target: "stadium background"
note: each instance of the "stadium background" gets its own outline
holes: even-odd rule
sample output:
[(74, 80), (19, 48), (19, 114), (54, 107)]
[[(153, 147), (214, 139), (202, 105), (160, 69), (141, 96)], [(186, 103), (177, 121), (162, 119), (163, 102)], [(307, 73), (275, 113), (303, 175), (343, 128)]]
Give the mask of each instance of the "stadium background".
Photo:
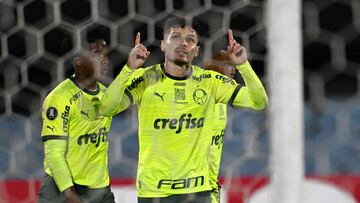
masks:
[[(42, 102), (47, 93), (61, 81), (72, 74), (72, 67), (69, 61), (80, 45), (80, 39), (85, 37), (90, 27), (98, 26), (107, 36), (109, 43), (111, 69), (107, 83), (118, 74), (125, 62), (136, 32), (141, 31), (143, 42), (152, 53), (146, 64), (160, 63), (164, 59), (158, 46), (162, 36), (162, 26), (165, 19), (174, 14), (196, 19), (199, 23), (200, 46), (203, 50), (195, 63), (201, 65), (202, 58), (213, 51), (223, 48), (226, 44), (226, 31), (228, 27), (232, 28), (236, 39), (247, 48), (252, 65), (268, 88), (266, 25), (265, 17), (266, 1), (257, 0), (107, 0), (0, 0), (0, 198), (0, 202), (35, 202), (39, 181), (42, 176), (43, 147), (40, 139), (41, 119), (40, 115)], [(305, 172), (308, 177), (325, 180), (351, 193), (360, 203), (360, 112), (359, 97), (360, 75), (359, 67), (360, 39), (360, 2), (356, 0), (325, 0), (319, 1), (303, 0), (303, 35), (305, 122)], [(228, 202), (241, 202), (248, 199), (251, 193), (267, 183), (270, 174), (269, 163), (270, 154), (267, 124), (267, 112), (258, 112), (230, 109), (228, 117), (228, 128), (225, 138), (221, 172), (221, 179), (228, 194)], [(136, 175), (137, 155), (137, 133), (136, 109), (132, 108), (114, 118), (109, 138), (110, 146), (109, 168), (113, 184), (131, 186)], [(70, 36), (68, 46), (64, 47), (63, 39), (65, 35)]]

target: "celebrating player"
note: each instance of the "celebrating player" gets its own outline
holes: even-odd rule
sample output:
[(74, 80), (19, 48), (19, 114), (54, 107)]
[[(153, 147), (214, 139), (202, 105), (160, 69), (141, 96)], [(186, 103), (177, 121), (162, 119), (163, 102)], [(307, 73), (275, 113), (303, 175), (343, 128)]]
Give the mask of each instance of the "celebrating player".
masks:
[(197, 56), (199, 49), (197, 32), (181, 18), (169, 18), (164, 30), (164, 37), (161, 43), (161, 49), (165, 55), (165, 62), (140, 69), (150, 53), (140, 41), (140, 33), (136, 34), (135, 45), (129, 54), (127, 63), (119, 74), (106, 91), (99, 109), (102, 114), (112, 116), (118, 107), (125, 108), (131, 104), (137, 105), (139, 109), (138, 113), (139, 125), (139, 155), (137, 179), (137, 194), (139, 203), (154, 202), (210, 202), (210, 192), (212, 188), (210, 183), (208, 157), (210, 148), (209, 138), (212, 134), (214, 105), (218, 103), (228, 103), (236, 108), (245, 107), (261, 110), (267, 106), (267, 97), (263, 86), (247, 61), (247, 56), (243, 47), (235, 41), (230, 30), (228, 51), (230, 60), (242, 74), (246, 85), (242, 87), (229, 77), (192, 65), (193, 58)]
[(73, 58), (73, 63), (75, 70), (75, 74), (62, 82), (53, 90), (49, 93), (44, 102), (42, 110), (43, 125), (41, 134), (45, 152), (44, 165), (46, 175), (42, 182), (39, 194), (39, 202), (86, 202), (99, 203), (114, 202), (114, 196), (109, 187), (108, 160), (108, 134), (112, 118), (100, 116), (97, 112), (97, 106), (106, 88), (99, 81), (105, 78), (108, 71), (108, 63), (106, 42), (95, 33), (88, 35), (89, 40), (85, 49), (80, 52), (77, 56)]

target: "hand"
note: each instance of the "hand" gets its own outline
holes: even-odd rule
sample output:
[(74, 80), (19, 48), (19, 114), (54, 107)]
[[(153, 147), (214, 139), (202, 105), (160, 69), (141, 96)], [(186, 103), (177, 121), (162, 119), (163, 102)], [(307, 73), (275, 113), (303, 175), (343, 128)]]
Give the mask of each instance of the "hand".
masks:
[(233, 65), (240, 65), (246, 62), (247, 60), (247, 56), (246, 49), (237, 42), (233, 37), (233, 33), (231, 29), (229, 29), (228, 32), (228, 38), (229, 44), (227, 48), (228, 56)]
[(74, 187), (72, 187), (74, 186), (70, 187), (64, 190), (63, 192), (64, 198), (65, 196), (65, 201), (68, 203), (81, 203), (81, 201), (78, 195), (75, 191)]
[(135, 69), (136, 69), (142, 66), (146, 60), (150, 53), (143, 44), (141, 44), (140, 40), (141, 34), (139, 31), (136, 36), (135, 42), (135, 46), (130, 52), (128, 57), (127, 64), (130, 68)]

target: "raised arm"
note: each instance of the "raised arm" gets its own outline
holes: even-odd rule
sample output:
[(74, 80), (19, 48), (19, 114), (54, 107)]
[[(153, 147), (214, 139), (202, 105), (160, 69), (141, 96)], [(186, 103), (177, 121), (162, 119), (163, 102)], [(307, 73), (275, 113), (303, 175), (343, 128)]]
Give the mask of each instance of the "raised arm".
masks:
[(229, 44), (227, 50), (229, 57), (230, 61), (234, 64), (239, 71), (245, 83), (245, 86), (240, 88), (240, 87), (236, 89), (230, 102), (229, 102), (231, 106), (238, 107), (242, 107), (251, 108), (256, 110), (260, 110), (265, 108), (268, 104), (268, 98), (265, 90), (260, 80), (256, 74), (253, 70), (247, 59), (246, 49), (242, 46), (234, 39), (232, 30), (228, 29), (228, 36)]
[(127, 60), (127, 64), (123, 67), (121, 71), (115, 79), (110, 85), (107, 89), (103, 97), (99, 106), (99, 114), (106, 116), (111, 116), (124, 110), (130, 106), (130, 99), (125, 96), (126, 92), (127, 83), (135, 71), (141, 67), (144, 63), (148, 57), (150, 53), (146, 48), (140, 41), (141, 36), (140, 32), (138, 32), (135, 39), (135, 45), (130, 52)]

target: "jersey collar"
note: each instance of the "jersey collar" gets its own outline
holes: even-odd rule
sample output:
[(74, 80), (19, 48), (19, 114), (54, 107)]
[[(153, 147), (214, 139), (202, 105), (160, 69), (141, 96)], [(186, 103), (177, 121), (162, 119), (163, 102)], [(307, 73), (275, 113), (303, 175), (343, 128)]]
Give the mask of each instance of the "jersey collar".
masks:
[(173, 76), (168, 73), (165, 68), (164, 64), (161, 64), (161, 69), (164, 74), (168, 77), (175, 80), (185, 80), (191, 76), (192, 74), (192, 66), (191, 69), (188, 74), (182, 77)]
[(78, 83), (75, 78), (75, 76), (71, 76), (69, 79), (80, 89), (86, 93), (90, 95), (96, 95), (100, 92), (100, 88), (98, 82), (96, 85), (96, 90), (94, 91), (89, 90), (85, 89), (82, 89)]

